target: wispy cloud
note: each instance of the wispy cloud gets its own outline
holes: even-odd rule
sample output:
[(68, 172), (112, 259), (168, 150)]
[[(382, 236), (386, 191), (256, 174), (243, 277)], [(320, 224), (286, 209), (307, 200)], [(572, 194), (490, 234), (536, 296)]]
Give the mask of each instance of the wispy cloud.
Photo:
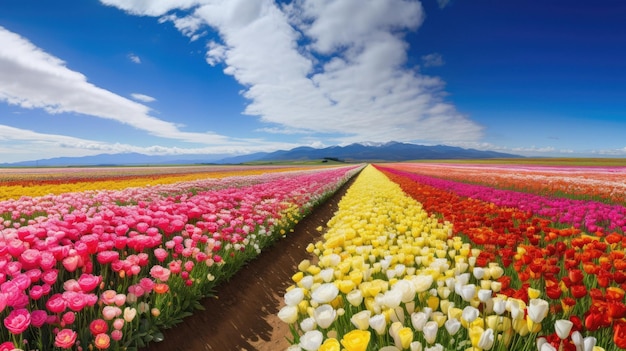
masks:
[(156, 101), (156, 99), (150, 96), (144, 94), (136, 93), (132, 93), (131, 96), (134, 99), (139, 101), (149, 103), (147, 102), (152, 102)]
[(424, 16), (420, 2), (405, 0), (339, 0), (335, 1), (297, 0), (287, 5), (279, 5), (269, 0), (236, 0), (219, 2), (204, 0), (145, 1), (141, 0), (100, 0), (105, 4), (118, 7), (132, 14), (161, 17), (161, 22), (172, 22), (182, 34), (190, 37), (209, 28), (219, 33), (219, 39), (208, 43), (206, 57), (208, 64), (224, 63), (224, 73), (231, 75), (244, 87), (243, 96), (250, 101), (243, 112), (286, 129), (303, 129), (313, 133), (338, 133), (337, 142), (363, 141), (416, 140), (444, 142), (455, 141), (478, 141), (484, 129), (445, 100), (444, 83), (441, 79), (424, 75), (407, 65), (408, 44), (403, 36), (421, 26)]
[(441, 54), (437, 53), (433, 53), (426, 55), (422, 56), (422, 60), (424, 68), (425, 67), (434, 67), (443, 66), (445, 63)]
[(85, 156), (106, 153), (124, 153), (133, 152), (152, 155), (213, 154), (241, 154), (264, 151), (273, 151), (277, 149), (290, 149), (298, 145), (287, 143), (262, 142), (258, 140), (254, 143), (244, 140), (239, 142), (235, 141), (218, 145), (211, 146), (190, 148), (161, 146), (162, 145), (140, 146), (124, 143), (110, 143), (55, 134), (43, 133), (4, 125), (0, 125), (0, 152), (3, 156), (0, 162), (14, 162), (24, 160), (25, 155), (37, 155), (36, 159), (43, 159), (61, 156)]
[(450, 4), (451, 0), (437, 0), (437, 2), (440, 8), (442, 9), (446, 7)]
[(40, 108), (51, 114), (72, 112), (88, 116), (112, 120), (145, 131), (154, 136), (165, 138), (211, 145), (233, 143), (229, 138), (209, 131), (202, 133), (181, 131), (176, 124), (151, 116), (149, 107), (126, 98), (88, 82), (84, 75), (68, 68), (64, 61), (47, 53), (19, 35), (0, 27), (0, 47), (12, 49), (0, 51), (0, 100), (27, 109)]
[(132, 53), (128, 55), (128, 58), (133, 62), (140, 65), (141, 61), (140, 57)]

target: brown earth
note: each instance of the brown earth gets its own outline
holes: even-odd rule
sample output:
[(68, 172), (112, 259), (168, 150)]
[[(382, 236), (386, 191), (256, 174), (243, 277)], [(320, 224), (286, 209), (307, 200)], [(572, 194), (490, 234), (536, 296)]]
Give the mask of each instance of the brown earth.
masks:
[(286, 340), (291, 337), (288, 325), (278, 319), (277, 314), (283, 303), (282, 298), (286, 288), (291, 284), (291, 277), (297, 270), (297, 265), (304, 259), (313, 259), (312, 254), (307, 253), (305, 249), (309, 243), (317, 242), (321, 235), (315, 228), (326, 225), (337, 209), (337, 204), (356, 177), (355, 176), (328, 199), (298, 223), (292, 233), (261, 253), (256, 259), (245, 266), (227, 282), (216, 289), (216, 298), (208, 298), (202, 301), (205, 311), (197, 311), (174, 328), (164, 331), (165, 340), (158, 343), (150, 343), (146, 350), (154, 351), (177, 350), (193, 351), (197, 350), (234, 351), (244, 350), (277, 351), (284, 350), (291, 344)]

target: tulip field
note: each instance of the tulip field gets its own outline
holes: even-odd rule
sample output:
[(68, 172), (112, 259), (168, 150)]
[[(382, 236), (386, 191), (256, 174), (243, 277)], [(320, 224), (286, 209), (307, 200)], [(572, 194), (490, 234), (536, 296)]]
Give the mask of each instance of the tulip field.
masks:
[(284, 294), (278, 317), (290, 327), (290, 350), (322, 351), (479, 350), (597, 351), (626, 349), (626, 237), (626, 167), (617, 167), (454, 164), (416, 163), (367, 165), (339, 203), (338, 210), (321, 231), (322, 239), (306, 247), (312, 257), (301, 262), (293, 273), (291, 285)]
[(317, 205), (362, 169), (362, 164), (338, 167), (227, 167), (223, 169), (195, 168), (135, 169), (99, 168), (87, 171), (79, 169), (2, 170), (0, 190), (0, 350), (136, 350), (163, 339), (162, 330), (173, 326), (202, 306), (198, 301), (213, 294), (213, 287), (226, 281), (244, 265), (277, 240), (288, 237), (294, 225)]

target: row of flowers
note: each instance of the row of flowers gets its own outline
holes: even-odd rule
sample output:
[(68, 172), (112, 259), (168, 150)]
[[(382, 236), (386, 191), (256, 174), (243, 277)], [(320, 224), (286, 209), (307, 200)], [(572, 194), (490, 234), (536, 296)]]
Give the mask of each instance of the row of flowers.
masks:
[(528, 287), (524, 298), (505, 294), (510, 284), (505, 268), (496, 261), (478, 263), (482, 252), (456, 234), (451, 223), (428, 214), (420, 203), (405, 194), (399, 186), (370, 165), (361, 173), (339, 204), (339, 209), (330, 221), (322, 240), (307, 247), (315, 259), (302, 261), (293, 277), (293, 285), (287, 289), (278, 317), (290, 326), (293, 336), (291, 350), (321, 351), (410, 350), (529, 350), (538, 348), (543, 351), (560, 349), (574, 345), (573, 350), (591, 351), (597, 349), (595, 336), (585, 335), (576, 320), (561, 314), (550, 313), (550, 305), (540, 290)]
[[(545, 196), (515, 191), (496, 189), (489, 186), (469, 184), (411, 172), (411, 178), (419, 183), (453, 192), (463, 197), (471, 198), (491, 203), (501, 207), (508, 207), (530, 212), (534, 215), (546, 218), (553, 222), (584, 229), (590, 233), (610, 231), (626, 232), (626, 207), (618, 204), (609, 204), (602, 202), (590, 200), (578, 200), (554, 196)], [(443, 176), (448, 173), (442, 169), (440, 175)], [(406, 167), (392, 167), (396, 169)]]
[(71, 193), (40, 198), (24, 198), (1, 203), (11, 215), (0, 232), (0, 315), (4, 328), (0, 328), (0, 350), (17, 348), (27, 350), (62, 349), (87, 350), (101, 349), (133, 350), (164, 338), (159, 330), (173, 326), (200, 306), (199, 299), (210, 296), (215, 285), (229, 278), (247, 261), (259, 254), (264, 247), (287, 234), (298, 220), (359, 170), (360, 166), (353, 166), (216, 180), (190, 182), (118, 191)]
[(131, 187), (142, 187), (154, 185), (170, 184), (209, 178), (221, 178), (234, 176), (257, 175), (273, 172), (293, 171), (312, 168), (310, 167), (305, 168), (294, 166), (205, 166), (173, 167), (148, 167), (124, 168), (116, 167), (104, 168), (56, 169), (52, 168), (34, 169), (4, 169), (0, 171), (0, 180), (3, 184), (0, 188), (0, 201), (12, 199), (18, 199), (24, 196), (37, 197), (52, 194), (61, 194), (69, 192), (77, 192), (107, 190), (119, 190)]
[[(453, 223), (456, 232), (471, 242), (473, 247), (482, 248), (477, 260), (477, 266), (484, 266), (491, 262), (500, 262), (505, 269), (504, 282), (507, 287), (501, 293), (528, 301), (528, 288), (536, 289), (549, 304), (552, 313), (563, 318), (570, 318), (581, 331), (595, 337), (604, 346), (626, 348), (624, 291), (626, 279), (623, 245), (626, 241), (622, 234), (616, 232), (604, 234), (597, 232), (591, 235), (573, 227), (564, 227), (547, 219), (533, 216), (530, 212), (517, 209), (496, 206), (492, 203), (461, 196), (447, 188), (438, 188), (422, 183), (423, 177), (380, 167), (390, 179), (400, 184), (404, 191), (423, 204), (424, 208)], [(573, 350), (574, 346), (571, 341), (566, 345)]]
[(480, 184), (498, 188), (535, 193), (541, 195), (553, 196), (557, 195), (576, 199), (593, 200), (624, 205), (626, 204), (626, 167), (586, 166), (577, 167), (571, 166), (562, 166), (554, 167), (534, 165), (506, 164), (496, 165), (474, 164), (403, 163), (393, 165), (394, 168), (424, 175), (439, 177), (462, 182)]

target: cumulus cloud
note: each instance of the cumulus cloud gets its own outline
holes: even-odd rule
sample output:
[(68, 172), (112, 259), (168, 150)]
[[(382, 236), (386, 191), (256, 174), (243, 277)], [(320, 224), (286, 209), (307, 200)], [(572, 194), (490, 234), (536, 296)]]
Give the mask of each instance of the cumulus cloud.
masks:
[(150, 96), (144, 94), (136, 93), (132, 93), (131, 96), (134, 99), (143, 102), (152, 102), (156, 101), (156, 99)]
[(433, 53), (426, 55), (422, 56), (422, 59), (424, 67), (434, 67), (443, 66), (445, 63), (441, 54), (437, 53)]
[(160, 22), (172, 22), (183, 35), (191, 36), (210, 27), (219, 34), (220, 42), (210, 41), (207, 46), (206, 60), (209, 65), (225, 64), (224, 73), (231, 75), (245, 88), (241, 94), (251, 102), (245, 107), (244, 113), (279, 126), (285, 130), (297, 129), (311, 132), (339, 134), (336, 142), (410, 140), (447, 142), (454, 141), (476, 141), (481, 138), (483, 128), (445, 101), (444, 83), (441, 79), (424, 75), (406, 65), (408, 44), (404, 36), (420, 26), (425, 16), (420, 2), (408, 0), (295, 0), (288, 4), (278, 5), (272, 0), (178, 0), (174, 1), (100, 0), (104, 3), (138, 15), (161, 16)]

